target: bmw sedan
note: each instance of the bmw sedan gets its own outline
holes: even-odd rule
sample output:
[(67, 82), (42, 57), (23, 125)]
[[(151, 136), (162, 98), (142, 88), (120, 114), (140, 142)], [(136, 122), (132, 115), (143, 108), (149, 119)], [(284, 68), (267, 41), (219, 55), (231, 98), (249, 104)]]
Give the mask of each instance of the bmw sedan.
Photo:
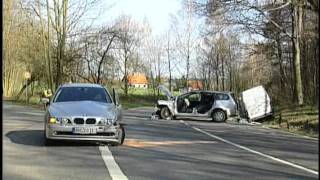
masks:
[(107, 89), (100, 85), (96, 84), (89, 84), (74, 83), (62, 85), (58, 88), (51, 101), (47, 101), (48, 107), (45, 114), (45, 122), (44, 133), (46, 146), (57, 140), (76, 140), (95, 141), (105, 143), (110, 143), (113, 145), (120, 145), (124, 142), (125, 132), (123, 126), (121, 123), (121, 105), (119, 105), (117, 97), (114, 88), (112, 96), (110, 94)]

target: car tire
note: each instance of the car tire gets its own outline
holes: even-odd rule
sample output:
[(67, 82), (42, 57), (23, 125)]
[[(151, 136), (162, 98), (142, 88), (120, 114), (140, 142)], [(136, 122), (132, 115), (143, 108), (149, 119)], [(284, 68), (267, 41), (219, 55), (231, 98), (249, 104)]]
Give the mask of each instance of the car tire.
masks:
[(226, 113), (222, 110), (215, 110), (212, 114), (212, 121), (217, 122), (225, 122), (227, 118), (226, 117)]
[(123, 127), (124, 126), (120, 126), (118, 134), (119, 132), (120, 134), (120, 136), (118, 136), (117, 141), (118, 142), (113, 142), (112, 141), (111, 146), (118, 146), (123, 144), (125, 137), (125, 131)]
[(47, 146), (51, 146), (55, 144), (55, 141), (51, 139), (48, 139), (46, 136), (46, 131), (44, 131), (44, 145)]
[(45, 146), (51, 146), (55, 145), (56, 142), (53, 140), (49, 139), (45, 137), (45, 143), (44, 141)]
[(161, 107), (160, 116), (161, 118), (165, 120), (171, 120), (172, 119), (172, 115), (168, 107), (163, 107), (162, 109)]

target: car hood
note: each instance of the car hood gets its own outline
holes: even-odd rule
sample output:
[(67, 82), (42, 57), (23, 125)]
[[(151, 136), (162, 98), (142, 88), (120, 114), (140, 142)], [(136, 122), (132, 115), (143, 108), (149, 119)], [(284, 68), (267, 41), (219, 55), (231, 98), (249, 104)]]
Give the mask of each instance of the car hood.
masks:
[(159, 87), (158, 87), (162, 93), (163, 92), (167, 97), (169, 101), (170, 100), (174, 98), (174, 97), (170, 91), (164, 86), (163, 85), (159, 85)]
[(53, 103), (50, 105), (48, 110), (51, 116), (60, 117), (84, 116), (107, 117), (105, 118), (115, 118), (116, 114), (116, 107), (114, 104), (110, 103), (104, 103), (92, 101), (74, 101), (72, 102), (57, 102)]

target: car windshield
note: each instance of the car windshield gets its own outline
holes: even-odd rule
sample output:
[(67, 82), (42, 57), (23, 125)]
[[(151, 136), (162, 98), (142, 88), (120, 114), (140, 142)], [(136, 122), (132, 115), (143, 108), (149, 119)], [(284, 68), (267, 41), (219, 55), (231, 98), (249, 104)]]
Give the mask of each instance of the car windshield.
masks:
[(104, 88), (94, 87), (62, 87), (57, 93), (56, 98), (55, 96), (54, 102), (59, 102), (78, 101), (93, 101), (106, 103), (110, 103), (112, 102), (110, 97), (109, 95)]

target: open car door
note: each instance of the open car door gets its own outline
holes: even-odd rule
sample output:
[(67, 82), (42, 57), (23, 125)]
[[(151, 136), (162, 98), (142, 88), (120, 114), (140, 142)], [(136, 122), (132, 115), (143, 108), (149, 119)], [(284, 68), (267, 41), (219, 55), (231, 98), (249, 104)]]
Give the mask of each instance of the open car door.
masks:
[(258, 86), (244, 91), (240, 94), (241, 100), (242, 105), (247, 114), (246, 113), (247, 117), (250, 121), (252, 121), (266, 117), (273, 114), (271, 105), (271, 101), (269, 96), (263, 86)]

